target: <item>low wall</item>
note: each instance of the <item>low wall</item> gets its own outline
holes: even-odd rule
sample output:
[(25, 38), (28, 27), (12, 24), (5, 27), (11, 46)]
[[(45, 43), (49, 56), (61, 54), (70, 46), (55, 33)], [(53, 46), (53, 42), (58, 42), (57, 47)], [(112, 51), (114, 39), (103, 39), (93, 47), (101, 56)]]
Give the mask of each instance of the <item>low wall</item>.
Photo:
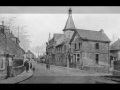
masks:
[(100, 65), (96, 66), (86, 66), (78, 67), (79, 69), (84, 70), (91, 72), (104, 73), (110, 73), (108, 67), (104, 66), (98, 66)]
[(25, 71), (25, 67), (22, 65), (23, 66), (13, 67), (12, 74), (14, 76), (16, 76), (20, 74)]
[(120, 60), (117, 60), (113, 62), (114, 66), (113, 64), (113, 76), (120, 76)]

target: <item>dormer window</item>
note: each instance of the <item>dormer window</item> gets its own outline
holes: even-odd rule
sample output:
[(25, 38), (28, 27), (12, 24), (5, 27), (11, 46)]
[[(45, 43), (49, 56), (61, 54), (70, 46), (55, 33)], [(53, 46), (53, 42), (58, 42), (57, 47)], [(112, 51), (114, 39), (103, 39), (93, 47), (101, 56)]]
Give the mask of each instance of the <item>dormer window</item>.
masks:
[(99, 43), (96, 43), (95, 45), (95, 49), (99, 49)]

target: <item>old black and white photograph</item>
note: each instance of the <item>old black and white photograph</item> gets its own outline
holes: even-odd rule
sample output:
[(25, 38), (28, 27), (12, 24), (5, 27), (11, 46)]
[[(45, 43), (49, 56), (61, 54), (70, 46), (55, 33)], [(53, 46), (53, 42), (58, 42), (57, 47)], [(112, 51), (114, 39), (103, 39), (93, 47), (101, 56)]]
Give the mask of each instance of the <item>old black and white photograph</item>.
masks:
[(101, 84), (99, 83), (107, 84), (120, 84), (120, 7), (116, 6), (110, 7), (104, 6), (98, 7), (100, 6), (0, 6), (0, 84)]

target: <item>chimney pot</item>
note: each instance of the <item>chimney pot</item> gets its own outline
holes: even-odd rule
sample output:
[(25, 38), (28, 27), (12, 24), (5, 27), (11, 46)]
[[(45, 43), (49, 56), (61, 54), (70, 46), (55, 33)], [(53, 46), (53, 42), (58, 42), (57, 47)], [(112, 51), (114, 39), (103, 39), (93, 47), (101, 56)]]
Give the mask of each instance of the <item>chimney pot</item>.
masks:
[(104, 30), (102, 29), (99, 31), (102, 33), (104, 33)]
[(2, 21), (2, 25), (4, 26), (4, 21)]

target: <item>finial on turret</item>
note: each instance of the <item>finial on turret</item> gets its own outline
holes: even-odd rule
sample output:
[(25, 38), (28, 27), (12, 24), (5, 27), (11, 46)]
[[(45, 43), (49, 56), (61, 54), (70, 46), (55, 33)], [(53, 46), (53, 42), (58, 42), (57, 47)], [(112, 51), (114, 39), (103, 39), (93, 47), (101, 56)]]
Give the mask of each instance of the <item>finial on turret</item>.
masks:
[(69, 15), (72, 15), (72, 10), (70, 5), (69, 11), (68, 9)]

